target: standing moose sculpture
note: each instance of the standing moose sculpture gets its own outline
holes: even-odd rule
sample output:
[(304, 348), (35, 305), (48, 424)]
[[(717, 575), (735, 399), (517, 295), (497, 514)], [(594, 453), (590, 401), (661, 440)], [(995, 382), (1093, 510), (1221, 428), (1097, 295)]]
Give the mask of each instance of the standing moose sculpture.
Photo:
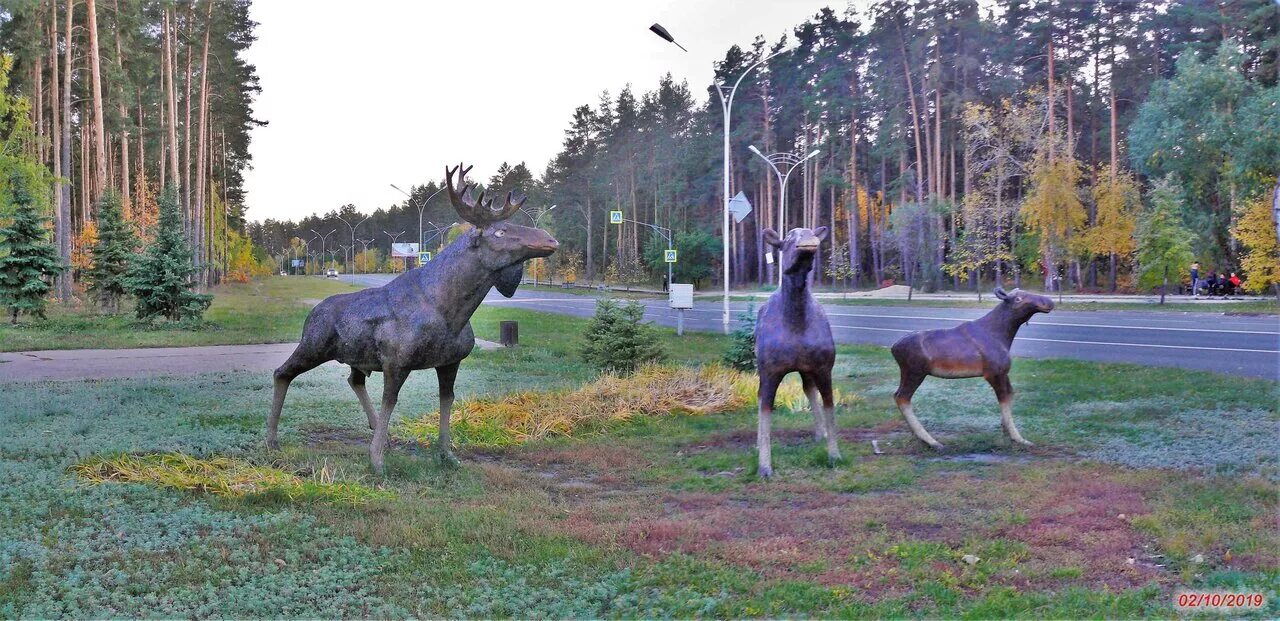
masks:
[(786, 374), (798, 371), (815, 420), (815, 440), (825, 441), (829, 462), (834, 463), (840, 459), (836, 436), (832, 382), (832, 371), (835, 359), (835, 347), (828, 319), (808, 288), (808, 280), (819, 245), (829, 232), (825, 226), (815, 229), (795, 228), (782, 240), (773, 229), (763, 230), (764, 242), (780, 250), (779, 266), (783, 271), (782, 284), (759, 310), (755, 329), (757, 368), (759, 374), (757, 447), (758, 453), (758, 476), (772, 477), (771, 454), (771, 420), (777, 390)]
[(1035, 314), (1052, 312), (1055, 303), (1049, 298), (1016, 289), (1009, 293), (998, 287), (993, 293), (1002, 302), (990, 312), (977, 320), (965, 322), (953, 328), (918, 332), (907, 335), (893, 345), (891, 351), (900, 368), (900, 384), (895, 394), (895, 401), (914, 435), (926, 444), (937, 450), (945, 448), (926, 431), (915, 416), (910, 399), (927, 375), (942, 378), (960, 378), (983, 377), (993, 387), (999, 403), (1003, 430), (1013, 442), (1028, 446), (1033, 445), (1022, 437), (1012, 418), (1012, 402), (1014, 393), (1008, 376), (1011, 366), (1010, 348), (1019, 328)]
[[(280, 413), (291, 380), (331, 359), (350, 366), (349, 382), (374, 432), (370, 447), (372, 467), (379, 474), (384, 473), (384, 455), (389, 439), (389, 422), (400, 391), (411, 371), (435, 368), (439, 385), (440, 419), (437, 449), (442, 460), (453, 464), (449, 423), (456, 376), (460, 363), (474, 348), (474, 333), (468, 321), (492, 286), (509, 298), (520, 284), (525, 260), (549, 256), (558, 248), (558, 242), (544, 230), (502, 222), (519, 209), (527, 197), (508, 192), (505, 205), (495, 210), (482, 191), (477, 199), (472, 197), (472, 184), (463, 181), (469, 169), (446, 168), (446, 183), (451, 203), (461, 218), (475, 227), (455, 240), (430, 263), (406, 272), (382, 287), (331, 296), (316, 306), (305, 321), (301, 341), (291, 356), (274, 373), (274, 396), (267, 424), (267, 446), (279, 449), (277, 431)], [(366, 377), (375, 371), (385, 374), (381, 410), (375, 411), (365, 388)], [(458, 170), (461, 193), (454, 187), (453, 174)]]

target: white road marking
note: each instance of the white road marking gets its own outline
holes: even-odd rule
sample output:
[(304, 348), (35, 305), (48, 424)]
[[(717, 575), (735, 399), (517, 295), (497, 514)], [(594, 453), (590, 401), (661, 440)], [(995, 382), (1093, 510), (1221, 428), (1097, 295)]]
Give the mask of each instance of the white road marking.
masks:
[[(1017, 337), (1016, 341), (1031, 341), (1074, 344), (1103, 345), (1129, 347), (1138, 347), (1219, 351), (1280, 354), (1280, 350), (1272, 350), (1237, 348), (1228, 348), (1197, 346), (1171, 345), (1134, 343), (1127, 343), (1057, 339), (1029, 337)], [(908, 329), (878, 328), (874, 327), (837, 325), (833, 324), (832, 328), (860, 330), (885, 331), (908, 333), (916, 331)]]

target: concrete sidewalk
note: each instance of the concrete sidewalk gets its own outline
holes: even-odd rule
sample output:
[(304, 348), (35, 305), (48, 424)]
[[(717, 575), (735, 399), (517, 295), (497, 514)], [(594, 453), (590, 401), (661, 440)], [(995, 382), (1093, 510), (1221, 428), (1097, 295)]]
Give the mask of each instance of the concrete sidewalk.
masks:
[[(173, 375), (177, 376), (230, 371), (254, 371), (269, 373), (286, 360), (296, 347), (296, 343), (210, 346), (163, 348), (53, 350), (0, 353), (0, 382), (24, 382), (107, 379)], [(477, 339), (477, 346), (484, 350), (499, 347), (498, 343)]]

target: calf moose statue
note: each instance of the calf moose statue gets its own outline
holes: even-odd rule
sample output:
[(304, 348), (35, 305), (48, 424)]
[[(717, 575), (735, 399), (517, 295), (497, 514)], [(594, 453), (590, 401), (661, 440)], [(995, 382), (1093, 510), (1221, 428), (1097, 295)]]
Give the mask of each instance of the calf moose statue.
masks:
[[(279, 416), (291, 380), (331, 359), (351, 366), (348, 381), (366, 415), (369, 427), (374, 431), (369, 451), (374, 471), (384, 473), (384, 455), (389, 439), (389, 422), (400, 391), (411, 371), (435, 368), (439, 385), (440, 419), (437, 449), (443, 462), (457, 462), (451, 451), (449, 420), (458, 365), (474, 348), (474, 335), (469, 320), (492, 286), (509, 298), (520, 284), (525, 260), (549, 256), (558, 248), (558, 242), (544, 230), (503, 222), (527, 200), (514, 191), (508, 192), (505, 205), (495, 210), (483, 190), (477, 199), (472, 197), (472, 185), (463, 181), (469, 169), (446, 167), (446, 183), (451, 203), (461, 218), (476, 227), (462, 235), (426, 265), (406, 272), (384, 286), (327, 298), (312, 310), (304, 325), (301, 342), (287, 361), (274, 372), (274, 396), (267, 424), (267, 445), (277, 450)], [(365, 378), (374, 371), (385, 374), (381, 409), (376, 412), (365, 389)], [(461, 193), (454, 187), (453, 176), (459, 169), (458, 183)]]
[(827, 316), (808, 289), (808, 278), (814, 264), (814, 258), (821, 242), (828, 234), (826, 226), (815, 229), (795, 228), (782, 240), (773, 229), (763, 230), (764, 242), (780, 250), (779, 268), (783, 270), (782, 284), (758, 312), (755, 332), (757, 368), (759, 374), (757, 447), (758, 453), (758, 476), (772, 477), (771, 452), (771, 420), (777, 390), (786, 374), (798, 371), (815, 420), (815, 440), (825, 441), (829, 462), (834, 463), (840, 459), (834, 417), (832, 374), (835, 358), (835, 346)]
[(918, 439), (935, 449), (945, 448), (925, 430), (912, 411), (911, 398), (926, 376), (930, 375), (941, 378), (960, 378), (983, 377), (993, 387), (999, 403), (1003, 430), (1013, 442), (1028, 446), (1033, 445), (1022, 437), (1012, 418), (1012, 402), (1014, 393), (1008, 377), (1011, 366), (1010, 348), (1019, 328), (1037, 313), (1053, 311), (1054, 303), (1050, 298), (1016, 289), (1009, 293), (998, 287), (994, 293), (1001, 303), (983, 317), (951, 328), (918, 332), (907, 335), (893, 345), (891, 351), (900, 368), (900, 384), (895, 394), (895, 401), (911, 430)]

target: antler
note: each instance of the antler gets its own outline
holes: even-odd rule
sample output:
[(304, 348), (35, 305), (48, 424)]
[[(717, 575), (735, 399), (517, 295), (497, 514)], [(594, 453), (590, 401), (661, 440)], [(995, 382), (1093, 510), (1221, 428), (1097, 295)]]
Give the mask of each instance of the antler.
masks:
[[(446, 167), (446, 184), (451, 202), (457, 212), (462, 219), (480, 228), (505, 219), (514, 214), (527, 201), (527, 196), (518, 194), (514, 191), (508, 192), (504, 206), (497, 210), (493, 209), (493, 198), (486, 199), (484, 189), (477, 198), (473, 198), (472, 193), (473, 184), (465, 181), (465, 175), (471, 170), (471, 166), (463, 168), (461, 163), (455, 168)], [(461, 194), (456, 190), (452, 178), (454, 173), (460, 170), (458, 182), (462, 187)]]

